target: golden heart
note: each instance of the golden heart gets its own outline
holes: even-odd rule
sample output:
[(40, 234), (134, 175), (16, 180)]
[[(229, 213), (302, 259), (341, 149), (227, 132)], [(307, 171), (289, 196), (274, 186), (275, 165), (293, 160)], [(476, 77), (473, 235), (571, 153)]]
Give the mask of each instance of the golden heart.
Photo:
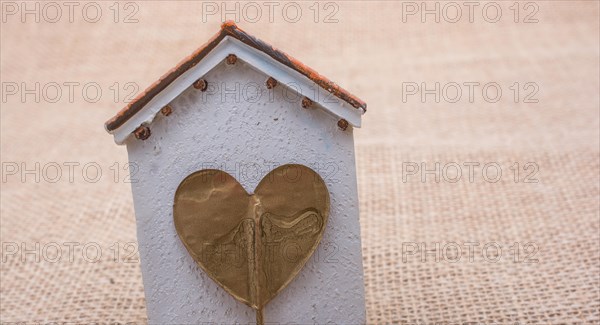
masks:
[(174, 222), (178, 235), (192, 257), (205, 272), (235, 298), (259, 311), (287, 285), (299, 272), (318, 246), (326, 226), (329, 212), (329, 194), (325, 183), (317, 173), (304, 165), (290, 164), (275, 168), (261, 180), (252, 195), (247, 193), (234, 177), (223, 171), (209, 169), (195, 172), (183, 180), (176, 191), (174, 203)]

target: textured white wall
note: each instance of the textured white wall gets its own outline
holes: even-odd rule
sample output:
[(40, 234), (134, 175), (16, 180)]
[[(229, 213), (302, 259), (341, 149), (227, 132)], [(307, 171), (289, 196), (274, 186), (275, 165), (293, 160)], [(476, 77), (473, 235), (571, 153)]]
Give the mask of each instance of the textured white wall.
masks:
[[(205, 93), (190, 87), (172, 102), (173, 112), (168, 118), (159, 114), (150, 127), (152, 134), (145, 142), (131, 137), (126, 141), (130, 162), (139, 165), (139, 171), (132, 177), (138, 181), (132, 184), (140, 254), (149, 320), (153, 324), (214, 322), (221, 324), (255, 322), (255, 311), (234, 299), (214, 282), (198, 267), (177, 236), (173, 223), (172, 208), (175, 190), (185, 177), (199, 169), (219, 167), (233, 175), (249, 193), (274, 166), (292, 163), (304, 164), (318, 172), (324, 179), (330, 192), (331, 212), (325, 233), (317, 251), (290, 285), (265, 307), (264, 316), (267, 323), (336, 324), (363, 324), (365, 320), (364, 293), (354, 151), (352, 127), (343, 132), (337, 128), (336, 119), (318, 108), (304, 110), (296, 100), (285, 100), (282, 85), (276, 87), (271, 97), (264, 85), (267, 76), (239, 60), (235, 66), (221, 64), (205, 76), (211, 86)], [(229, 90), (238, 87), (239, 101), (231, 94), (221, 98), (222, 82)], [(259, 86), (263, 93), (259, 100), (252, 103), (243, 100), (257, 95), (255, 86)], [(294, 97), (290, 90), (287, 97)]]

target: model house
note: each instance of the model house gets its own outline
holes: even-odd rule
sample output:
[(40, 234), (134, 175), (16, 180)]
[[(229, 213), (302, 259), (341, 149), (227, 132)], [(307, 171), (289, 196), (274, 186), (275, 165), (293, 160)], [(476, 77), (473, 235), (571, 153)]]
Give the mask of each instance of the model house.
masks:
[(166, 324), (217, 323), (252, 323), (258, 320), (268, 323), (334, 324), (363, 324), (365, 320), (364, 290), (353, 131), (359, 127), (367, 105), (361, 100), (290, 56), (227, 22), (215, 36), (143, 92), (104, 125), (117, 144), (126, 145), (130, 161), (137, 169), (132, 186), (142, 272), (149, 322)]

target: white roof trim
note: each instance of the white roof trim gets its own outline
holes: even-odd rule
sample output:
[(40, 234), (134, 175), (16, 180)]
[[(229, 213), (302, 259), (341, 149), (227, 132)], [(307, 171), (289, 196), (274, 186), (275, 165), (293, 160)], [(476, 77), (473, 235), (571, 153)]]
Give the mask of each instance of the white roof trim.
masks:
[(196, 81), (201, 78), (223, 61), (230, 54), (234, 54), (240, 59), (278, 81), (278, 85), (295, 85), (291, 89), (298, 90), (301, 95), (307, 97), (334, 116), (345, 119), (354, 127), (360, 128), (361, 124), (361, 118), (365, 111), (361, 108), (355, 108), (346, 102), (333, 95), (296, 70), (290, 68), (275, 60), (266, 54), (230, 36), (227, 36), (197, 64), (182, 74), (164, 89), (150, 100), (145, 106), (122, 125), (110, 133), (114, 135), (114, 139), (117, 144), (123, 144), (136, 128), (145, 123), (151, 123), (162, 108), (172, 101)]

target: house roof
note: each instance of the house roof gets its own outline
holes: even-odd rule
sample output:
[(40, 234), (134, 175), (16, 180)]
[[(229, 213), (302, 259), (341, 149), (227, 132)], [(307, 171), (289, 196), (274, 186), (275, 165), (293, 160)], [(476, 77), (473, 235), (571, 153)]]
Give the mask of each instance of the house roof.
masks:
[(213, 50), (224, 39), (229, 36), (267, 55), (276, 61), (294, 70), (309, 79), (323, 89), (347, 103), (362, 113), (366, 112), (366, 103), (309, 67), (305, 65), (289, 55), (258, 39), (248, 34), (237, 26), (231, 21), (227, 21), (221, 25), (221, 30), (206, 43), (190, 55), (183, 60), (135, 98), (124, 108), (105, 123), (106, 130), (111, 133), (120, 127), (140, 111), (155, 97), (164, 90), (179, 77), (195, 66)]

